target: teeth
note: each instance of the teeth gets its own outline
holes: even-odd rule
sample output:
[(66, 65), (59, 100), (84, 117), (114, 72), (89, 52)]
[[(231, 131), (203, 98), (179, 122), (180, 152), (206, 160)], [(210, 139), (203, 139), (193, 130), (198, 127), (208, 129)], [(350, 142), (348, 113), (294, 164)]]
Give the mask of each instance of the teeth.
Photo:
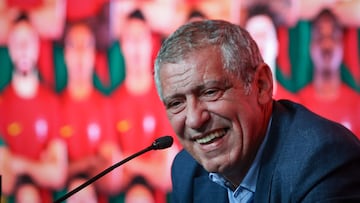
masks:
[(196, 142), (200, 144), (204, 144), (208, 143), (212, 141), (216, 138), (222, 137), (225, 133), (225, 132), (226, 131), (223, 130), (219, 131), (212, 133), (207, 136), (197, 139), (196, 138)]

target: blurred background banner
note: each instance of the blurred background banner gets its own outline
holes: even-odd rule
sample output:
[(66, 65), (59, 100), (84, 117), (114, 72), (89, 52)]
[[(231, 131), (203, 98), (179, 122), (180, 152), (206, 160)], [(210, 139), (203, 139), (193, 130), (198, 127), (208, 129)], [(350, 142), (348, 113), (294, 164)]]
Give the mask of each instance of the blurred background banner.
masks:
[(360, 1), (354, 0), (189, 0), (0, 0), (0, 172), (2, 180), (1, 201), (6, 202), (51, 202), (104, 169), (148, 145), (155, 139), (164, 135), (172, 135), (175, 140), (174, 146), (166, 150), (150, 153), (128, 163), (124, 167), (117, 169), (72, 198), (68, 202), (168, 202), (171, 191), (170, 169), (173, 158), (181, 147), (167, 119), (166, 112), (157, 95), (152, 76), (154, 59), (163, 41), (181, 25), (197, 20), (216, 19), (226, 20), (244, 27), (253, 37), (258, 44), (265, 62), (272, 68), (274, 81), (274, 99), (289, 99), (303, 104), (316, 113), (340, 123), (350, 129), (360, 138), (360, 11)]

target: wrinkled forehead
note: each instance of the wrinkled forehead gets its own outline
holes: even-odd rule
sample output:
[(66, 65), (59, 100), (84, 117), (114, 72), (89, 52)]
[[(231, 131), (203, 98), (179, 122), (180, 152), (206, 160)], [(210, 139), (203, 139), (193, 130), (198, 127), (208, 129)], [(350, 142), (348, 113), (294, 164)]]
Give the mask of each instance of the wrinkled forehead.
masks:
[(211, 81), (218, 81), (227, 80), (231, 78), (230, 74), (225, 71), (220, 55), (217, 51), (209, 50), (202, 50), (189, 55), (186, 59), (182, 60), (177, 63), (167, 63), (163, 64), (160, 73), (161, 85), (164, 91), (163, 93), (167, 93), (175, 91), (175, 89), (180, 89), (182, 90), (194, 88), (194, 86), (200, 86)]
[(195, 55), (197, 55), (208, 52), (216, 52), (220, 58), (222, 55), (220, 51), (222, 49), (217, 45), (202, 43), (191, 44), (184, 42), (178, 42), (170, 46), (168, 46), (166, 51), (164, 52), (160, 58), (160, 63), (163, 64), (167, 63), (178, 64), (188, 60), (194, 56)]
[(187, 76), (190, 77), (195, 78), (194, 76), (200, 77), (203, 79), (209, 76), (214, 76), (225, 77), (225, 69), (221, 50), (216, 47), (212, 47), (207, 49), (202, 49), (195, 51), (193, 51), (186, 55), (181, 59), (180, 59), (175, 63), (168, 63), (162, 67), (169, 70), (163, 72), (166, 72), (170, 75), (176, 76), (183, 75), (187, 75), (183, 73), (188, 73)]

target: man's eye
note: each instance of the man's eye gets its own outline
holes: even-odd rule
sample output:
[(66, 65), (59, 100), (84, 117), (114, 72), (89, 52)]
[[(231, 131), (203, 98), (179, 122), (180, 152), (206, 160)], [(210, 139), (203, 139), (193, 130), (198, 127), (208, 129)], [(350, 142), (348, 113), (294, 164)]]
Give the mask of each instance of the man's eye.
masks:
[(219, 99), (222, 95), (223, 93), (224, 92), (219, 89), (208, 89), (202, 93), (202, 97), (207, 100), (209, 101), (213, 101)]
[(173, 100), (175, 101), (171, 101), (166, 104), (166, 106), (167, 110), (173, 113), (177, 113), (183, 110), (184, 108), (184, 102), (183, 102), (180, 100)]
[(205, 91), (204, 94), (206, 96), (211, 96), (217, 93), (219, 91), (215, 89), (209, 89)]

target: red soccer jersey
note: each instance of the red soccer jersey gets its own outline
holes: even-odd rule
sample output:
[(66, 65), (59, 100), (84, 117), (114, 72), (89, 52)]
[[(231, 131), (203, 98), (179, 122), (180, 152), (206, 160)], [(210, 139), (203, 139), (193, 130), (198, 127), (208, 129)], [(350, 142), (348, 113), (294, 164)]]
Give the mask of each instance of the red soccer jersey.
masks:
[(4, 138), (4, 141), (11, 151), (14, 154), (35, 160), (39, 159), (42, 151), (51, 139), (55, 137), (57, 132), (58, 132), (57, 125), (58, 101), (52, 92), (42, 86), (40, 86), (34, 98), (29, 99), (21, 98), (15, 93), (13, 88), (10, 85), (3, 93), (1, 101), (1, 113), (0, 124), (1, 134)]
[(316, 95), (316, 90), (312, 84), (306, 87), (299, 92), (299, 96), (303, 104), (311, 110), (318, 114), (327, 118), (334, 121), (338, 122), (342, 124), (351, 130), (360, 138), (360, 98), (354, 90), (343, 84), (340, 88), (339, 93), (336, 97), (330, 100), (325, 100)]
[(93, 91), (91, 95), (84, 100), (79, 101), (75, 100), (65, 91), (61, 99), (61, 119), (60, 134), (67, 144), (68, 150), (69, 160), (78, 160), (87, 156), (95, 154), (99, 146), (103, 141), (112, 139), (112, 135), (109, 129), (110, 118), (110, 113), (108, 109), (110, 107), (107, 102), (105, 97), (96, 91)]
[(174, 136), (175, 135), (169, 122), (163, 105), (158, 96), (154, 85), (152, 85), (150, 91), (141, 95), (134, 95), (129, 93), (124, 84), (113, 94), (114, 110), (114, 127), (116, 130), (117, 138), (120, 144), (121, 150), (127, 153), (134, 153), (143, 149), (150, 145), (156, 138), (166, 135)]
[(107, 0), (87, 0), (85, 4), (83, 1), (67, 1), (66, 4), (66, 12), (67, 10), (66, 16), (67, 20), (72, 21), (74, 21), (84, 19), (95, 16), (97, 15), (103, 5), (109, 1)]

